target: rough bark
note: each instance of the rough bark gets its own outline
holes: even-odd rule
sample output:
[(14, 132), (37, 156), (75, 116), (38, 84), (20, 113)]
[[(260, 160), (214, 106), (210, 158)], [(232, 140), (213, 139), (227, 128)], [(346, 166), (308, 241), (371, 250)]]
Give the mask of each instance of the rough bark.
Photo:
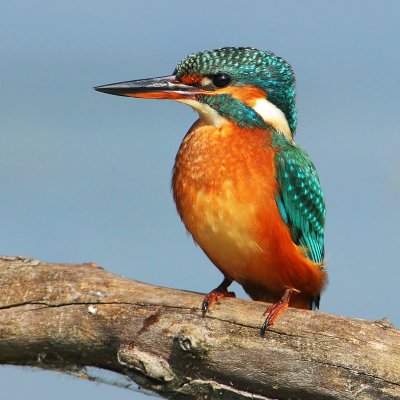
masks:
[(223, 299), (220, 305), (214, 305), (206, 317), (202, 319), (199, 308), (203, 296), (194, 293), (157, 287), (113, 275), (94, 264), (50, 264), (20, 257), (1, 257), (0, 262), (0, 364), (26, 365), (67, 371), (85, 366), (94, 366), (124, 374), (142, 386), (172, 399), (400, 399), (400, 333), (387, 320), (369, 321), (345, 318), (318, 312), (288, 309), (267, 332), (265, 337), (258, 336), (266, 304), (236, 299)]

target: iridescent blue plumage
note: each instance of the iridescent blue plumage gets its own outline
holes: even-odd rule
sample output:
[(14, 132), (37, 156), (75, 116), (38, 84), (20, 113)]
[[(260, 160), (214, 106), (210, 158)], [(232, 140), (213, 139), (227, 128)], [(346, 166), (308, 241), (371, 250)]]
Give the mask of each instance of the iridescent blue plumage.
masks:
[[(232, 79), (232, 86), (243, 86), (248, 85), (259, 88), (268, 93), (268, 100), (277, 106), (285, 114), (292, 136), (296, 130), (297, 118), (295, 102), (295, 76), (290, 64), (270, 51), (261, 51), (255, 48), (243, 47), (226, 47), (218, 49), (191, 54), (179, 63), (174, 72), (178, 78), (190, 74), (197, 74), (201, 76), (212, 76), (222, 71), (230, 75)], [(252, 128), (261, 126), (265, 127), (265, 123), (258, 117), (250, 107), (245, 107), (230, 96), (223, 95), (221, 96), (199, 96), (200, 101), (207, 104), (226, 117), (234, 120), (241, 126)]]
[(276, 197), (277, 204), (283, 219), (288, 226), (294, 243), (304, 247), (308, 258), (317, 263), (321, 263), (324, 258), (324, 233), (325, 205), (323, 195), (320, 187), (319, 180), (315, 167), (307, 154), (303, 149), (291, 142), (282, 135), (275, 133), (273, 136), (273, 144), (278, 150), (276, 157), (277, 178), (280, 188), (280, 192)]

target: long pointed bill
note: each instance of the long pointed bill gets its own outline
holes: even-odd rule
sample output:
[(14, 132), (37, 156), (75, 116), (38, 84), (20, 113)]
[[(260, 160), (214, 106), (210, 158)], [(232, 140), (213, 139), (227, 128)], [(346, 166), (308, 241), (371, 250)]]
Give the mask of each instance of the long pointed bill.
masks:
[(169, 76), (159, 77), (140, 80), (129, 81), (100, 86), (93, 88), (97, 91), (115, 95), (140, 98), (161, 99), (173, 99), (177, 100), (182, 99), (194, 99), (195, 95), (200, 93), (200, 89), (195, 87), (183, 84), (177, 81), (174, 75)]

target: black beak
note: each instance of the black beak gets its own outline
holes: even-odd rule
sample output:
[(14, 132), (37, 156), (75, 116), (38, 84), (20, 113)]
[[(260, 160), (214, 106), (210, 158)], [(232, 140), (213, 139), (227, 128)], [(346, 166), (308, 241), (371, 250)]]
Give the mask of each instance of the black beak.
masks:
[(104, 93), (122, 96), (142, 98), (163, 99), (173, 99), (177, 100), (185, 98), (194, 98), (196, 94), (200, 93), (200, 89), (196, 87), (184, 84), (177, 81), (175, 75), (160, 77), (140, 80), (129, 81), (100, 86), (93, 88), (96, 90)]

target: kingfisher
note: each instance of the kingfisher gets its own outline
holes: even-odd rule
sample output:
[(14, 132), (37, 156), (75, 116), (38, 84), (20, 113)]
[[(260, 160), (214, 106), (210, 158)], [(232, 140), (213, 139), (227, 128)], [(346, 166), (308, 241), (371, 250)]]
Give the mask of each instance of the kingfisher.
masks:
[(212, 304), (224, 297), (235, 297), (228, 289), (233, 281), (239, 282), (252, 299), (272, 303), (264, 313), (265, 319), (261, 329), (261, 336), (287, 306), (303, 309), (312, 309), (319, 306), (320, 295), (324, 288), (327, 278), (325, 267), (324, 242), (325, 203), (317, 172), (308, 154), (294, 142), (297, 120), (295, 97), (295, 75), (289, 63), (272, 52), (248, 47), (226, 47), (191, 54), (179, 62), (172, 75), (147, 79), (129, 81), (94, 87), (97, 91), (127, 97), (155, 99), (172, 99), (190, 106), (200, 115), (184, 137), (176, 156), (172, 177), (172, 190), (178, 213), (187, 230), (211, 261), (223, 274), (223, 282), (204, 297), (201, 308), (204, 317)]

